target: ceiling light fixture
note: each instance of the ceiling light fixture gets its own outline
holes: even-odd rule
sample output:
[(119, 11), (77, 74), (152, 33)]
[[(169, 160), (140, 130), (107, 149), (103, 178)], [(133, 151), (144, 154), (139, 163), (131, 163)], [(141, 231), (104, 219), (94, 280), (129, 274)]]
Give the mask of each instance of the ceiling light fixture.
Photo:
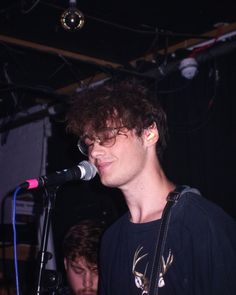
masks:
[(84, 25), (85, 19), (84, 21), (84, 16), (82, 12), (76, 8), (76, 0), (69, 0), (69, 8), (63, 12), (63, 13), (61, 16), (61, 21), (62, 27), (66, 30), (75, 31), (73, 30), (81, 29)]
[(183, 77), (185, 77), (187, 79), (193, 79), (196, 75), (198, 71), (198, 64), (195, 58), (189, 57), (184, 59), (180, 62), (179, 68)]

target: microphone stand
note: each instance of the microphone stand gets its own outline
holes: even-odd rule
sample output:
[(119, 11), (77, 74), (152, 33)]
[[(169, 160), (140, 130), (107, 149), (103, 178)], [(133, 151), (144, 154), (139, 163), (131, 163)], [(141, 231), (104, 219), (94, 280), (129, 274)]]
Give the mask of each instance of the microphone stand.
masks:
[(42, 285), (44, 270), (45, 272), (45, 267), (48, 261), (51, 257), (50, 253), (47, 252), (47, 248), (49, 232), (51, 218), (52, 214), (52, 210), (54, 209), (55, 205), (56, 194), (58, 187), (51, 187), (47, 189), (45, 187), (45, 196), (44, 203), (45, 201), (44, 209), (44, 213), (43, 228), (41, 241), (39, 254), (38, 258), (37, 273), (36, 271), (37, 277), (37, 281), (36, 294), (39, 295), (41, 294)]

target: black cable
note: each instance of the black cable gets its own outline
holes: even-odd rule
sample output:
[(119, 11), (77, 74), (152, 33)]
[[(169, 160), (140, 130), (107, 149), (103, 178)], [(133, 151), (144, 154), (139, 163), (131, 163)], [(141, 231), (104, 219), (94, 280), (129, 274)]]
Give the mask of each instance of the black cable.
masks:
[[(85, 17), (92, 20), (112, 26), (117, 28), (122, 29), (136, 33), (143, 34), (154, 35), (158, 34), (163, 36), (176, 37), (192, 38), (199, 39), (212, 39), (212, 37), (210, 36), (204, 36), (195, 34), (181, 33), (172, 32), (167, 30), (156, 28), (152, 30), (144, 30), (132, 28), (125, 25), (123, 25), (106, 20), (83, 13)], [(60, 6), (49, 3), (46, 2), (48, 1), (41, 1), (42, 4), (55, 8), (62, 11), (66, 8)]]

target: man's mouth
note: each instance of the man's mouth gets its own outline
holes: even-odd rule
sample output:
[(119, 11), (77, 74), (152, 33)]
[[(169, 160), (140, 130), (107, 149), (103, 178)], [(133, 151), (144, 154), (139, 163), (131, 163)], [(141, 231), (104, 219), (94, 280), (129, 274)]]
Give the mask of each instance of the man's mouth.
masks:
[(97, 170), (98, 168), (99, 173), (101, 173), (107, 169), (111, 164), (111, 162), (102, 162), (97, 164), (96, 163)]

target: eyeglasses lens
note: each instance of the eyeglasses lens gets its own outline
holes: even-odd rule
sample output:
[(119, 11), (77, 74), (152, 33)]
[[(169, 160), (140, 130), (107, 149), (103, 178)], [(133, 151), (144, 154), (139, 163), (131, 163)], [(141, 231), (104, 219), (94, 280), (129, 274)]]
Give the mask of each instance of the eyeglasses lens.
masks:
[(95, 138), (93, 137), (85, 136), (80, 138), (77, 145), (79, 149), (82, 154), (87, 156), (88, 154), (89, 147), (91, 147), (94, 143), (95, 141), (99, 143), (102, 146), (110, 147), (114, 145), (116, 140), (116, 137), (119, 131), (119, 129), (117, 128), (107, 128), (105, 129), (100, 131), (96, 134)]

